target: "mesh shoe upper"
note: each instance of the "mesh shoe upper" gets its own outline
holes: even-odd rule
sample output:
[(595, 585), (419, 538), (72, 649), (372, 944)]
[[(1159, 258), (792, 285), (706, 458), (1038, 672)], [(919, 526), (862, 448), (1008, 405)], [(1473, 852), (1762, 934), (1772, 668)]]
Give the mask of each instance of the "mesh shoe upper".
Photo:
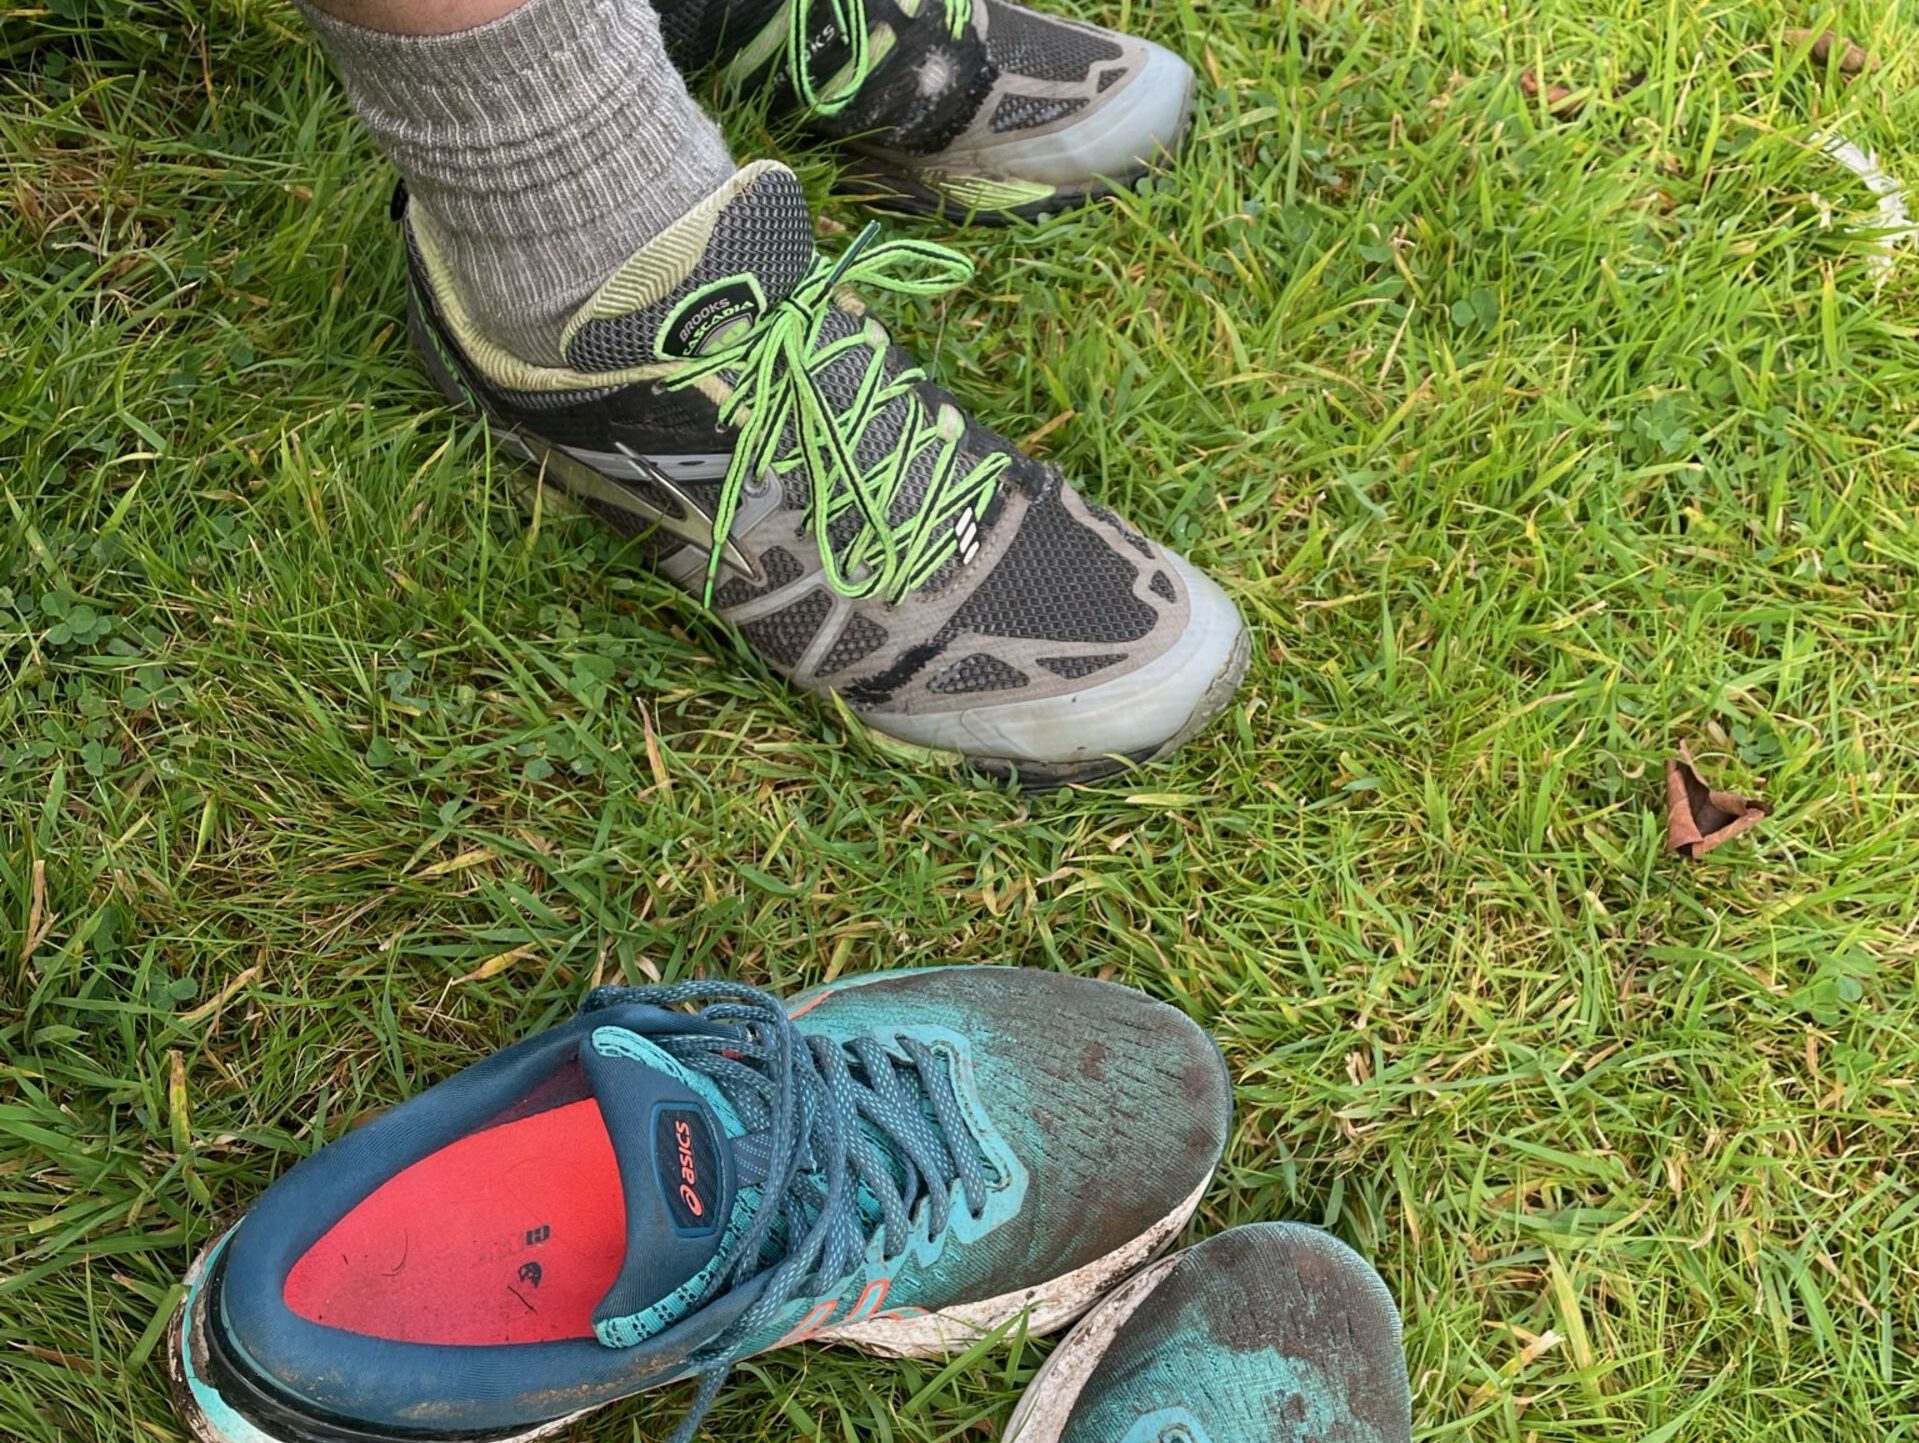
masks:
[[(416, 320), (429, 366), (447, 388), (485, 411), (509, 446), (543, 465), (548, 478), (643, 544), (649, 561), (717, 608), (768, 663), (800, 684), (837, 690), (879, 726), (924, 743), (972, 751), (965, 738), (909, 733), (901, 719), (956, 713), (988, 703), (1069, 699), (1161, 661), (1189, 631), (1196, 578), (1189, 568), (974, 420), (912, 365), (815, 250), (804, 195), (789, 171), (765, 163), (749, 168), (637, 255), (578, 311), (563, 337), (568, 368), (543, 371), (501, 355), (463, 319), (456, 290), (440, 272), (430, 217), (412, 217)], [(953, 260), (933, 247), (899, 246), (882, 263)]]
[(1224, 1146), (1231, 1115), (1230, 1079), (1213, 1041), (1185, 1015), (1132, 989), (1035, 969), (986, 967), (872, 974), (793, 999), (789, 1006), (802, 1032), (838, 1037), (904, 1027), (942, 1029), (967, 1040), (978, 1092), (1026, 1179), (1020, 1226), (1003, 1228), (964, 1250), (952, 1250), (898, 1274), (895, 1295), (922, 1306), (945, 1307), (1007, 1292), (1009, 1277), (1059, 1277), (1108, 1254), (1139, 1233), (1145, 1222), (1175, 1215), (1211, 1176)]

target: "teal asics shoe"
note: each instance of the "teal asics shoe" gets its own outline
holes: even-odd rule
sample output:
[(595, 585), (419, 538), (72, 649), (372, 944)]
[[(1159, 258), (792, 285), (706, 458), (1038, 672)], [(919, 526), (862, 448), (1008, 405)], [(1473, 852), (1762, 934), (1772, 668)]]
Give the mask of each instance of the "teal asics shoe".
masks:
[(1232, 1229), (1146, 1268), (1118, 1288), (1055, 1349), (1023, 1397), (1006, 1434), (1007, 1443), (1410, 1443), (1410, 1394), (1398, 1313), (1382, 1280), (1358, 1255), (1324, 1231), (1296, 1224), (1258, 1224)]
[(679, 1379), (698, 1379), (697, 1397), (675, 1436), (687, 1440), (740, 1358), (808, 1339), (892, 1356), (937, 1356), (1023, 1318), (1031, 1331), (1060, 1328), (1166, 1246), (1193, 1212), (1223, 1149), (1230, 1113), (1229, 1079), (1211, 1039), (1179, 1011), (1124, 987), (1044, 971), (954, 967), (843, 980), (787, 1000), (723, 981), (594, 992), (578, 1017), (460, 1072), (300, 1161), (195, 1262), (169, 1344), (175, 1392), (188, 1427), (202, 1443), (383, 1443), (429, 1439), (525, 1443), (609, 1402)]

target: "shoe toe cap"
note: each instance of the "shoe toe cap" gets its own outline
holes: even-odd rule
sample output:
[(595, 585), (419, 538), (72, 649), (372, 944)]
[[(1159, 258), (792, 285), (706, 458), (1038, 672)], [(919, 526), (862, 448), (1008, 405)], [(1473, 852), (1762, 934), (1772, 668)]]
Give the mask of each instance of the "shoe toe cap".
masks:
[(1231, 1080), (1219, 1050), (1205, 1029), (1179, 1009), (1124, 985), (1034, 968), (960, 967), (858, 978), (804, 1011), (808, 1028), (858, 1030), (929, 1023), (958, 1031), (975, 1046), (972, 1070), (982, 1106), (1027, 1172), (1024, 1213), (1035, 1220), (1023, 1266), (1032, 1277), (1051, 1277), (1094, 1261), (1185, 1206), (1212, 1175), (1227, 1142), (1232, 1116)]
[(1001, 177), (1061, 187), (1081, 187), (1098, 178), (1123, 179), (1171, 156), (1177, 150), (1191, 115), (1195, 85), (1193, 69), (1175, 53), (1148, 41), (1127, 42), (1138, 58), (1119, 83), (1093, 97), (1093, 103), (1070, 119), (1030, 133), (988, 134), (941, 161)]
[(1161, 551), (1162, 564), (1176, 574), (1188, 602), (1185, 626), (1148, 660), (1120, 676), (1060, 694), (1033, 699), (985, 703), (950, 711), (871, 718), (874, 725), (908, 743), (961, 753), (982, 762), (1067, 769), (1115, 756), (1143, 762), (1166, 754), (1200, 730), (1229, 704), (1247, 665), (1248, 638), (1237, 608), (1219, 585), (1176, 554)]

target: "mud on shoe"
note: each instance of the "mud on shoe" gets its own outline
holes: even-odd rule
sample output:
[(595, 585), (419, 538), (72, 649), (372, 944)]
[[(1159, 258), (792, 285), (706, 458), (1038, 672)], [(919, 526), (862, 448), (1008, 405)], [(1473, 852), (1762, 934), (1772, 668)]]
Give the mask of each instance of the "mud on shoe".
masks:
[(1190, 123), (1195, 87), (1192, 69), (1175, 54), (1151, 42), (995, 0), (658, 0), (668, 52), (689, 74), (719, 66), (727, 85), (749, 92), (769, 91), (777, 109), (802, 114), (813, 131), (842, 140), (859, 159), (851, 187), (885, 209), (988, 220), (1049, 214), (1134, 185), (1174, 155)]
[(1227, 706), (1245, 668), (1248, 642), (1236, 608), (1217, 585), (971, 418), (895, 345), (856, 291), (941, 292), (971, 274), (961, 256), (925, 243), (877, 240), (871, 227), (836, 259), (818, 255), (802, 189), (783, 166), (750, 165), (632, 258), (569, 322), (562, 367), (530, 365), (482, 336), (463, 311), (428, 214), (407, 210), (411, 329), (428, 369), (447, 396), (485, 417), (499, 445), (534, 465), (541, 480), (631, 538), (636, 554), (714, 609), (769, 666), (801, 688), (838, 694), (869, 727), (1036, 787), (1085, 780), (1166, 755)]
[(1007, 1443), (1411, 1443), (1410, 1395), (1398, 1313), (1384, 1283), (1357, 1254), (1326, 1232), (1297, 1224), (1257, 1224), (1229, 1230), (1142, 1270), (1120, 1285), (1057, 1346), (1025, 1393), (1005, 1433)]
[(859, 976), (783, 1001), (736, 983), (596, 991), (577, 1017), (463, 1070), (299, 1161), (195, 1261), (168, 1341), (172, 1380), (183, 1417), (200, 1443), (397, 1443), (430, 1439), (525, 1443), (609, 1402), (683, 1377), (700, 1381), (692, 1408), (673, 1437), (685, 1443), (738, 1359), (809, 1339), (895, 1356), (941, 1356), (1021, 1318), (1033, 1332), (1059, 1328), (1165, 1247), (1195, 1210), (1225, 1144), (1230, 1084), (1213, 1042), (1179, 1011), (1123, 987), (1041, 970), (963, 967)]

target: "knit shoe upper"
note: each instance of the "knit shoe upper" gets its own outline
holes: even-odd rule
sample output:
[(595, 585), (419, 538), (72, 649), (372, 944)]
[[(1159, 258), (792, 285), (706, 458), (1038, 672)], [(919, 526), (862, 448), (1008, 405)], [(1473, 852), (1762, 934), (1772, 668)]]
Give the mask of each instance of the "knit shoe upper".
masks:
[(689, 73), (719, 64), (731, 85), (770, 90), (779, 106), (802, 113), (814, 129), (850, 142), (869, 162), (861, 170), (904, 187), (891, 198), (929, 209), (1036, 212), (1131, 182), (1176, 150), (1191, 114), (1194, 84), (1190, 66), (1159, 45), (1083, 23), (1054, 17), (1000, 0), (659, 0), (668, 53)]
[(713, 606), (769, 665), (803, 687), (840, 693), (867, 722), (894, 737), (1049, 781), (1097, 773), (1111, 754), (1144, 758), (1166, 749), (1226, 704), (1245, 659), (1244, 634), (1234, 607), (1213, 583), (976, 422), (890, 342), (853, 287), (930, 294), (970, 273), (957, 255), (930, 245), (860, 238), (837, 260), (818, 255), (803, 194), (790, 171), (764, 162), (748, 168), (639, 252), (577, 311), (564, 334), (565, 367), (534, 367), (491, 343), (465, 318), (427, 214), (410, 214), (415, 330), (430, 369), (446, 390), (486, 415), (505, 446), (542, 467), (545, 479), (630, 536), (650, 563)]

